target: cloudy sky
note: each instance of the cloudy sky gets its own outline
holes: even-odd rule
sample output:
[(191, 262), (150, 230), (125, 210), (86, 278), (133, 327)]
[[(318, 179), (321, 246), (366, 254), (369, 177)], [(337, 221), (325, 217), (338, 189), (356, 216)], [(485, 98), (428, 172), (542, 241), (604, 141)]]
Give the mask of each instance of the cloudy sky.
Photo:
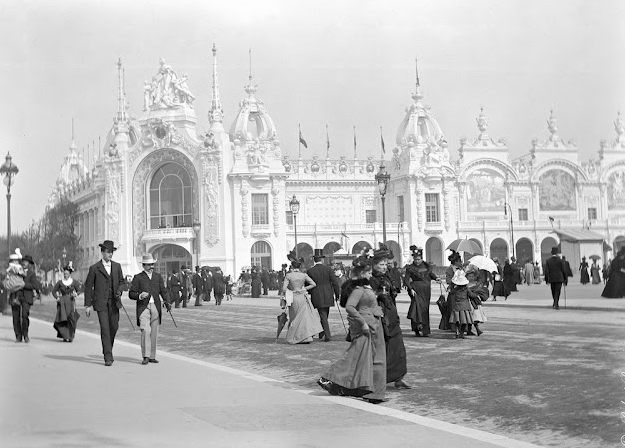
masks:
[[(41, 215), (71, 139), (71, 119), (75, 119), (77, 146), (86, 148), (106, 136), (116, 111), (117, 59), (122, 58), (131, 113), (141, 115), (143, 81), (157, 73), (159, 57), (164, 57), (179, 75), (189, 73), (188, 85), (197, 97), (198, 132), (208, 127), (207, 112), (210, 100), (213, 41), (219, 49), (219, 75), (227, 128), (234, 121), (248, 76), (248, 49), (252, 47), (254, 80), (259, 87), (257, 94), (265, 103), (276, 124), (284, 152), (297, 156), (297, 128), (299, 124), (313, 154), (325, 155), (325, 125), (329, 125), (331, 145), (336, 154), (352, 154), (352, 126), (356, 126), (360, 156), (379, 154), (379, 127), (383, 127), (387, 147), (394, 146), (395, 134), (415, 86), (414, 59), (419, 58), (419, 74), (426, 102), (441, 125), (455, 157), (460, 137), (478, 135), (475, 119), (483, 105), (490, 122), (489, 134), (507, 139), (512, 158), (527, 154), (533, 137), (547, 138), (546, 121), (552, 108), (558, 120), (560, 135), (577, 143), (583, 160), (596, 156), (600, 139), (614, 139), (614, 120), (619, 109), (625, 113), (625, 1), (442, 0), (412, 1), (314, 0), (309, 2), (281, 0), (207, 2), (203, 0), (151, 1), (4, 1), (0, 3), (0, 78), (3, 82), (0, 112), (0, 151), (10, 151), (20, 170), (13, 192), (13, 228), (20, 230)], [(0, 200), (0, 232), (5, 233), (4, 198)]]

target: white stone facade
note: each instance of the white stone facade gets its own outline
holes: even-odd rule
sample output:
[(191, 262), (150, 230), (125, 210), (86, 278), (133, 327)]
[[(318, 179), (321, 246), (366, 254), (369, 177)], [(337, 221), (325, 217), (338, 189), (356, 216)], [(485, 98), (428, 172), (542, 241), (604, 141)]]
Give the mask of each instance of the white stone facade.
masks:
[[(351, 253), (383, 241), (382, 203), (375, 179), (381, 161), (342, 156), (338, 159), (285, 156), (274, 123), (262, 101), (258, 100), (251, 75), (238, 113), (227, 133), (219, 92), (217, 54), (214, 48), (212, 101), (208, 119), (209, 131), (199, 136), (193, 104), (196, 98), (188, 87), (186, 75), (179, 76), (163, 59), (153, 81), (144, 83), (144, 109), (137, 118), (130, 116), (124, 95), (123, 70), (119, 63), (119, 92), (117, 117), (104, 145), (105, 153), (91, 170), (86, 169), (72, 142), (51, 198), (51, 205), (64, 196), (78, 204), (80, 212), (76, 220), (82, 255), (75, 263), (82, 273), (99, 258), (98, 242), (111, 238), (119, 247), (116, 257), (127, 273), (138, 273), (141, 254), (151, 251), (159, 261), (157, 268), (163, 273), (184, 264), (218, 266), (231, 275), (254, 263), (278, 269), (295, 243), (295, 227), (289, 212), (289, 200), (295, 195), (301, 204), (297, 220), (298, 251), (306, 257), (314, 248)], [(391, 178), (385, 197), (387, 241), (401, 264), (409, 260), (409, 245), (424, 247), (426, 258), (438, 265), (447, 264), (445, 247), (456, 238), (471, 238), (482, 246), (486, 255), (506, 258), (512, 254), (512, 229), (516, 258), (539, 260), (560, 240), (554, 231), (587, 229), (599, 233), (615, 249), (625, 244), (625, 125), (619, 112), (615, 122), (616, 138), (611, 142), (601, 141), (597, 159), (581, 163), (578, 148), (558, 135), (558, 125), (553, 111), (547, 121), (548, 136), (544, 141), (532, 140), (529, 155), (511, 160), (506, 142), (487, 135), (488, 121), (483, 109), (477, 119), (478, 137), (461, 140), (457, 159), (452, 159), (443, 132), (428, 106), (424, 105), (419, 82), (397, 134), (395, 147), (387, 149), (385, 164)], [(609, 250), (601, 255), (604, 260), (612, 255)]]

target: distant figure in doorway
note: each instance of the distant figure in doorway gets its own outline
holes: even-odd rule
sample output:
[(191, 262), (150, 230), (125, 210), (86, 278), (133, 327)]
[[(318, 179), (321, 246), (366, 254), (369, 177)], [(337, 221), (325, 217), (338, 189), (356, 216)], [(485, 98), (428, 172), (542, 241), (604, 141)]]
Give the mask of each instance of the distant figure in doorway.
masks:
[(590, 269), (592, 281), (592, 284), (597, 284), (601, 283), (600, 270), (600, 268), (598, 264), (597, 265), (597, 260), (595, 259)]
[(608, 279), (605, 287), (602, 293), (602, 297), (609, 298), (620, 298), (625, 297), (625, 247), (622, 247), (618, 252), (610, 265)]
[(534, 265), (530, 259), (528, 259), (524, 267), (525, 275), (525, 284), (530, 285), (534, 284)]
[(538, 261), (536, 261), (534, 267), (534, 283), (536, 284), (540, 284), (541, 282), (541, 277), (540, 266)]
[(256, 266), (252, 268), (251, 275), (251, 298), (259, 298), (261, 295), (262, 282), (261, 281), (261, 275)]
[(582, 259), (580, 265), (579, 270), (581, 273), (580, 279), (580, 283), (583, 285), (587, 284), (590, 282), (590, 278), (588, 270), (589, 266), (589, 265), (586, 260), (586, 257), (582, 257)]

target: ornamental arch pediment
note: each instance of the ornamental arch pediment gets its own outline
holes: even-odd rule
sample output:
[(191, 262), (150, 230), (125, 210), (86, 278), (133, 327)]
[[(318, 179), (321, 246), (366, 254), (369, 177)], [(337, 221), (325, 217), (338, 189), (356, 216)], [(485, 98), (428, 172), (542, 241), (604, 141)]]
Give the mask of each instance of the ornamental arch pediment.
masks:
[(600, 182), (607, 182), (612, 174), (619, 172), (625, 171), (625, 159), (619, 160), (612, 163), (605, 167), (602, 171), (600, 179)]
[(569, 174), (579, 181), (588, 181), (587, 175), (583, 171), (580, 166), (570, 161), (561, 159), (554, 159), (545, 162), (537, 167), (532, 173), (530, 181), (533, 182), (539, 182), (541, 177), (542, 176), (549, 171), (554, 170), (561, 170)]
[(461, 169), (458, 175), (458, 182), (464, 182), (468, 181), (472, 174), (479, 170), (486, 169), (491, 170), (502, 176), (505, 180), (514, 181), (520, 180), (517, 174), (511, 166), (499, 160), (493, 159), (480, 159), (471, 162)]

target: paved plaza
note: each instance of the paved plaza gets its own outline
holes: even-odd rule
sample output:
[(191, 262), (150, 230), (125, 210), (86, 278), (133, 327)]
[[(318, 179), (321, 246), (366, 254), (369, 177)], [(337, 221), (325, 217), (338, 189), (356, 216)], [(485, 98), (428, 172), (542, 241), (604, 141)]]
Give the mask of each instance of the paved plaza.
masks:
[[(409, 304), (400, 298), (399, 308), (408, 356), (408, 381), (414, 389), (401, 392), (388, 387), (389, 402), (376, 406), (358, 400), (330, 396), (316, 386), (315, 379), (349, 346), (336, 308), (331, 313), (332, 342), (293, 346), (284, 344), (284, 336), (275, 344), (276, 316), (279, 312), (277, 297), (238, 298), (217, 307), (214, 303), (173, 310), (178, 329), (165, 314), (159, 341), (158, 365), (140, 366), (139, 331), (134, 333), (125, 315), (121, 313), (115, 364), (110, 369), (103, 366), (98, 336), (97, 319), (81, 316), (77, 338), (71, 345), (56, 339), (51, 324), (55, 302), (46, 296), (32, 307), (33, 325), (30, 344), (14, 344), (8, 317), (1, 318), (2, 339), (0, 345), (3, 359), (17, 370), (8, 371), (11, 377), (27, 371), (26, 388), (18, 389), (3, 381), (7, 404), (21, 402), (21, 412), (29, 412), (29, 418), (5, 413), (13, 439), (25, 440), (19, 446), (47, 446), (56, 444), (55, 437), (70, 437), (77, 446), (127, 446), (168, 444), (183, 439), (186, 446), (331, 446), (360, 443), (369, 446), (379, 436), (378, 446), (521, 446), (525, 443), (547, 446), (587, 447), (614, 446), (621, 437), (618, 424), (622, 357), (622, 322), (625, 317), (624, 300), (598, 299), (599, 285), (571, 285), (568, 289), (569, 310), (551, 310), (546, 285), (524, 287), (504, 302), (486, 303), (489, 320), (482, 336), (455, 341), (450, 333), (436, 330), (440, 318), (435, 305), (431, 305), (432, 337), (414, 338), (404, 318)], [(118, 430), (105, 438), (97, 422), (101, 417)], [(124, 298), (125, 305), (134, 324), (134, 302)]]

